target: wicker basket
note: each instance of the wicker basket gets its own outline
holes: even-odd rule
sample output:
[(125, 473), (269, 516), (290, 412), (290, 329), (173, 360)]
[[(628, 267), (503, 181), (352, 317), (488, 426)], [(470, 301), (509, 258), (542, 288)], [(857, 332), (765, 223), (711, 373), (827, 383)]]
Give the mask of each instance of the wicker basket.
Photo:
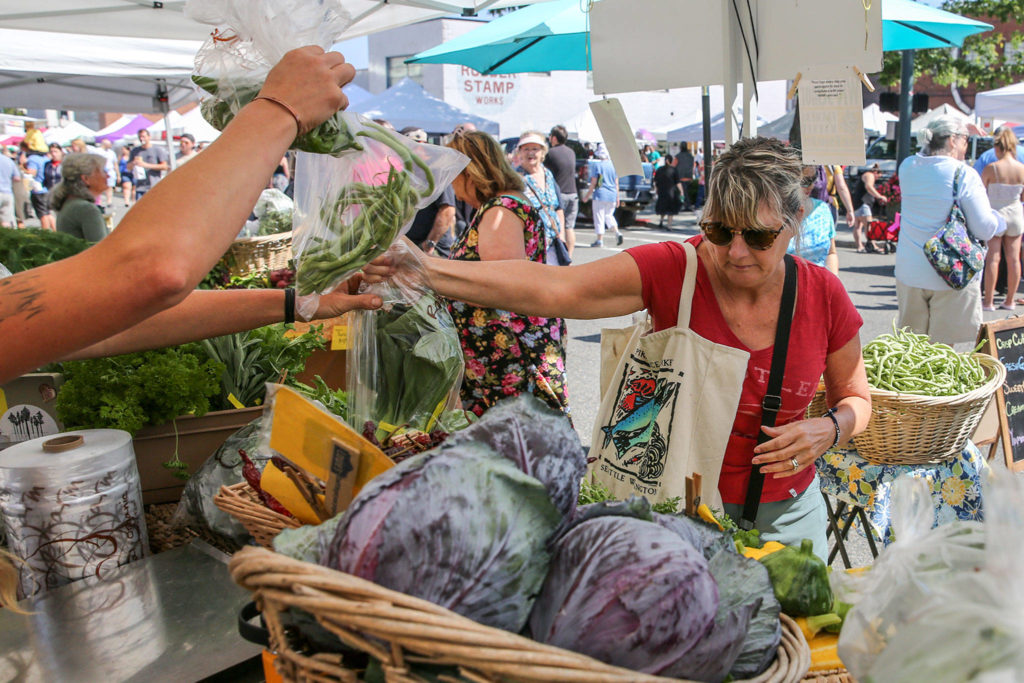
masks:
[(272, 541), (284, 528), (298, 528), (301, 524), (297, 519), (283, 515), (267, 508), (259, 499), (257, 494), (245, 481), (228, 487), (222, 486), (220, 490), (214, 497), (214, 502), (217, 507), (239, 521), (260, 545), (268, 549), (272, 549)]
[[(293, 606), (314, 614), (319, 622), (350, 646), (381, 660), (389, 683), (417, 680), (405, 666), (412, 661), (459, 666), (464, 677), (481, 682), (504, 680), (547, 682), (640, 683), (670, 680), (607, 665), (586, 656), (544, 644), (501, 630), (484, 626), (427, 601), (395, 592), (354, 576), (250, 546), (233, 555), (229, 567), (235, 582), (254, 592), (270, 634), (270, 646), (278, 653), (277, 667), (287, 681), (358, 681), (357, 674), (342, 663), (341, 655), (304, 655), (289, 648), (279, 614)], [(759, 683), (797, 683), (810, 667), (810, 649), (796, 624), (783, 614), (783, 637), (776, 660), (766, 673), (753, 680)]]
[(805, 683), (855, 683), (855, 680), (846, 669), (836, 669), (832, 670), (826, 671), (809, 672), (802, 681)]
[[(984, 385), (966, 394), (944, 397), (930, 397), (871, 388), (872, 416), (864, 432), (854, 437), (854, 446), (860, 456), (872, 463), (886, 465), (907, 465), (924, 464), (949, 460), (959, 455), (980, 421), (994, 393), (1005, 382), (1006, 370), (1002, 363), (990, 355), (977, 353), (973, 355), (986, 369), (990, 378)], [(808, 408), (807, 416), (820, 417), (826, 410), (824, 393), (819, 391)]]
[(292, 231), (264, 236), (239, 239), (233, 242), (224, 259), (231, 276), (243, 276), (256, 272), (286, 268), (292, 256)]

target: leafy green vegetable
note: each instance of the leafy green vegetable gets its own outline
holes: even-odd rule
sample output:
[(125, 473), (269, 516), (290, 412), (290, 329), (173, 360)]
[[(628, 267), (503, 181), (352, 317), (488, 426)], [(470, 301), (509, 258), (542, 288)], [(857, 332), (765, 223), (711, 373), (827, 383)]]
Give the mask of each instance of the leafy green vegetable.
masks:
[[(584, 478), (581, 483), (578, 504), (581, 505), (616, 500), (608, 489), (602, 484), (589, 478)], [(682, 497), (674, 497), (658, 503), (651, 504), (651, 512), (662, 514), (677, 514)]]
[(291, 231), (292, 229), (292, 212), (272, 209), (268, 208), (265, 212), (259, 219), (258, 235), (263, 236)]
[(330, 388), (320, 375), (314, 375), (314, 386), (310, 386), (297, 381), (292, 381), (288, 384), (310, 399), (319, 402), (331, 413), (343, 418), (347, 417), (347, 393), (342, 389), (335, 390)]
[(227, 398), (230, 394), (247, 407), (261, 404), (265, 396), (267, 382), (278, 382), (283, 377), (293, 377), (303, 371), (307, 359), (312, 352), (324, 347), (325, 343), (320, 334), (321, 326), (315, 326), (306, 333), (290, 338), (284, 334), (295, 327), (291, 325), (279, 324), (201, 341), (202, 350), (211, 358), (223, 364), (224, 369), (221, 378), (221, 401), (224, 408), (232, 407)]
[(91, 243), (68, 234), (52, 231), (32, 228), (20, 229), (0, 228), (0, 260), (13, 274), (64, 259), (79, 253), (90, 247)]
[(144, 426), (168, 422), (178, 416), (187, 414), (202, 415), (210, 410), (210, 398), (218, 394), (218, 379), (224, 368), (220, 363), (205, 358), (196, 344), (83, 361), (70, 361), (63, 364), (65, 382), (56, 398), (58, 419), (69, 429), (82, 428), (105, 428), (122, 429), (134, 434)]
[(386, 309), (359, 313), (367, 323), (367, 335), (376, 346), (375, 377), (361, 379), (375, 389), (376, 394), (370, 418), (380, 426), (377, 436), (381, 441), (396, 427), (407, 427), (427, 432), (433, 415), (442, 407), (465, 366), (455, 327), (447, 310), (432, 292), (424, 292), (414, 304), (398, 303)]

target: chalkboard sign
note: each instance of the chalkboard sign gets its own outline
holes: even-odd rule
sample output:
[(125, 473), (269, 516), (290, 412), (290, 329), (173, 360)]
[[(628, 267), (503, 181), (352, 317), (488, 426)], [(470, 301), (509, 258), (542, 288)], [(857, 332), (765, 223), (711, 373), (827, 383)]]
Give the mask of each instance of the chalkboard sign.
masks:
[(1007, 369), (1005, 384), (997, 390), (996, 395), (1002, 447), (1008, 468), (1015, 471), (1024, 470), (1024, 317), (1012, 317), (983, 324), (978, 336), (987, 342), (982, 351), (998, 358)]

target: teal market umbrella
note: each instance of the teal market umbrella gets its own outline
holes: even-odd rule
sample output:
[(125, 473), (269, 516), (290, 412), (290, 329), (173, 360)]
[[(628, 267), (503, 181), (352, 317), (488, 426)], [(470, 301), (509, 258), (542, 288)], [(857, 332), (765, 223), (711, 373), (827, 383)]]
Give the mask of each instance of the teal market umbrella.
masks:
[(482, 74), (500, 74), (567, 70), (585, 71), (590, 69), (589, 30), (586, 12), (581, 8), (581, 0), (553, 0), (535, 4), (500, 17), (449, 41), (411, 57), (406, 63), (426, 63), (459, 64), (470, 67)]
[(989, 24), (955, 14), (911, 0), (883, 0), (882, 9), (882, 33), (883, 51), (911, 50), (918, 49), (960, 47), (966, 37), (993, 28)]
[(913, 78), (914, 51), (918, 49), (961, 47), (965, 37), (992, 29), (992, 25), (909, 0), (883, 0), (882, 11), (883, 51), (902, 51), (902, 60), (900, 94), (900, 120), (898, 125), (897, 166), (910, 154), (910, 94)]

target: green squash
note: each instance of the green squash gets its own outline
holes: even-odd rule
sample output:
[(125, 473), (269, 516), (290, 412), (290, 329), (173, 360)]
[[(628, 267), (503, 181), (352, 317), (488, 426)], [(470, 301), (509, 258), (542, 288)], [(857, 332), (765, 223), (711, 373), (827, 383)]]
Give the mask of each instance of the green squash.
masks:
[(825, 563), (813, 553), (813, 541), (804, 538), (800, 547), (789, 546), (765, 556), (759, 560), (767, 569), (777, 598), (784, 613), (793, 617), (818, 615), (830, 612), (833, 604), (833, 597)]

